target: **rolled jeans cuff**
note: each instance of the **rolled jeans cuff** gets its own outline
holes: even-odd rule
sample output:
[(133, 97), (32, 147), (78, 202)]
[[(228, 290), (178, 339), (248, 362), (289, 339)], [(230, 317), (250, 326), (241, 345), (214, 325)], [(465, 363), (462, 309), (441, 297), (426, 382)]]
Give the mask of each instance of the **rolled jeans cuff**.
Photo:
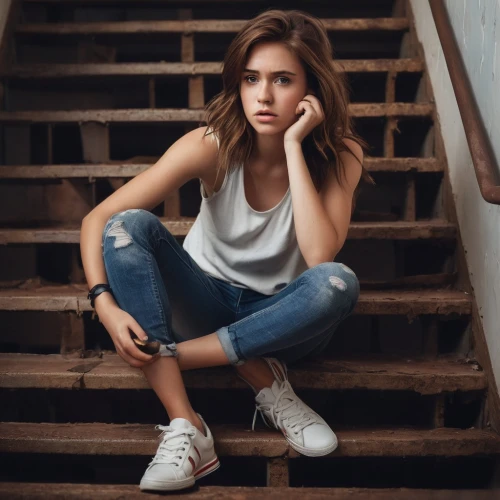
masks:
[(171, 344), (167, 345), (166, 344), (162, 344), (160, 345), (159, 354), (161, 357), (178, 357), (178, 353), (175, 342)]
[(215, 332), (218, 337), (222, 347), (231, 365), (241, 365), (245, 363), (245, 360), (240, 360), (235, 350), (232, 342), (230, 336), (229, 331), (227, 327), (223, 327)]

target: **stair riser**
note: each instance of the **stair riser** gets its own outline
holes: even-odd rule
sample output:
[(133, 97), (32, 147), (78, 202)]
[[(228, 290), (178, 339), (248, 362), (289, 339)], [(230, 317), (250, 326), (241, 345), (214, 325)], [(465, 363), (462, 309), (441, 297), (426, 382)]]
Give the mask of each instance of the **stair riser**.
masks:
[[(122, 76), (118, 77), (88, 77), (84, 76), (64, 80), (31, 78), (25, 81), (13, 81), (7, 85), (9, 108), (17, 110), (40, 110), (91, 109), (98, 106), (109, 109), (132, 108), (150, 108), (149, 93), (149, 77)], [(385, 91), (387, 76), (387, 72), (348, 72), (348, 81), (352, 90), (351, 103), (384, 103), (386, 99)], [(155, 103), (157, 108), (185, 108), (189, 106), (188, 86), (189, 76), (168, 76), (155, 76)], [(422, 74), (415, 72), (410, 73), (400, 73), (396, 81), (396, 102), (414, 103)], [(221, 74), (211, 75), (204, 74), (202, 79), (206, 103), (222, 90)]]
[[(290, 461), (290, 485), (296, 487), (306, 486), (337, 487), (399, 487), (428, 488), (487, 488), (494, 468), (494, 460), (490, 458), (472, 458), (468, 459), (446, 458), (408, 458), (295, 459)], [(98, 483), (138, 484), (151, 457), (133, 457), (54, 455), (9, 455), (0, 456), (1, 470), (0, 479), (13, 481), (82, 482)], [(202, 487), (207, 485), (266, 486), (266, 460), (262, 458), (230, 457), (221, 457), (221, 469), (198, 482)]]
[[(0, 397), (4, 404), (0, 410), (0, 421), (81, 422), (127, 423), (134, 422), (154, 425), (167, 423), (165, 411), (151, 390), (137, 391), (122, 390), (118, 391), (83, 391), (22, 389), (16, 390), (0, 389)], [(325, 391), (297, 390), (297, 394), (323, 417), (335, 429), (353, 426), (368, 427), (391, 426), (395, 427), (407, 425), (424, 428), (431, 428), (435, 425), (436, 406), (442, 396), (423, 396), (414, 392), (394, 391), (364, 391), (360, 390), (340, 391), (331, 390)], [(216, 422), (220, 424), (245, 424), (250, 430), (254, 412), (253, 396), (250, 390), (187, 389), (193, 406), (209, 424)], [(442, 422), (445, 426), (456, 427), (465, 429), (477, 425), (485, 395), (482, 390), (458, 394), (444, 394), (444, 414)], [(264, 428), (259, 416), (256, 428)]]
[[(418, 356), (425, 353), (432, 355), (455, 353), (465, 355), (469, 349), (469, 317), (465, 315), (435, 316), (435, 323), (428, 323), (432, 316), (414, 317), (410, 324), (406, 315), (387, 315), (381, 314), (369, 315), (357, 314), (346, 319), (338, 328), (324, 354), (331, 357), (355, 354), (379, 353), (408, 356)], [(59, 354), (63, 340), (63, 332), (69, 332), (70, 327), (68, 313), (25, 311), (12, 312), (0, 311), (0, 321), (4, 327), (0, 343), (0, 352), (27, 352), (45, 354)], [(87, 349), (115, 349), (109, 335), (97, 320), (92, 320), (89, 312), (84, 312), (82, 326)]]

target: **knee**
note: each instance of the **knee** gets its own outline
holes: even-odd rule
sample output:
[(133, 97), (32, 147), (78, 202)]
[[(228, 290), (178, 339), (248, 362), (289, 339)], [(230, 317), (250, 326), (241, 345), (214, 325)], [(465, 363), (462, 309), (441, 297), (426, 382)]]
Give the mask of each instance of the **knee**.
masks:
[(329, 262), (320, 264), (309, 269), (305, 274), (309, 274), (308, 279), (310, 280), (317, 292), (315, 299), (321, 303), (324, 309), (330, 311), (336, 311), (341, 303), (343, 303), (348, 315), (354, 309), (359, 297), (359, 281), (354, 271), (344, 264), (335, 262)]
[(131, 209), (113, 214), (107, 222), (104, 228), (102, 238), (102, 243), (103, 247), (110, 245), (115, 249), (125, 248), (130, 246), (134, 242), (147, 241), (154, 232), (157, 226), (160, 222), (156, 216), (148, 211), (140, 209)]

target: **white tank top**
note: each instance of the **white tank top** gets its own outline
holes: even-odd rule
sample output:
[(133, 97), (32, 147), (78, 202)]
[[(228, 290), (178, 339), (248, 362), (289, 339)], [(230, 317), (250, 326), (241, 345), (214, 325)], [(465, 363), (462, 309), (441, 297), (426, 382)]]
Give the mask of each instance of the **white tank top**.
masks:
[(202, 202), (199, 215), (184, 241), (183, 247), (205, 273), (238, 287), (251, 289), (266, 295), (272, 295), (278, 292), (308, 268), (298, 246), (294, 225), (290, 187), (280, 202), (272, 209), (262, 212), (256, 211), (249, 206), (246, 199), (244, 185), (244, 171), (241, 166), (226, 174), (221, 189), (208, 197), (201, 183)]

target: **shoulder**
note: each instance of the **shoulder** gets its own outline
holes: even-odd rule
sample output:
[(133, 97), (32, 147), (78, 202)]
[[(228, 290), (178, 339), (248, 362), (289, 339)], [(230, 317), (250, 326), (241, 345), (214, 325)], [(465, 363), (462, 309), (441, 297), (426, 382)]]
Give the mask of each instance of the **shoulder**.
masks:
[(182, 142), (183, 146), (195, 148), (196, 151), (204, 151), (212, 156), (216, 156), (218, 149), (218, 141), (214, 133), (209, 130), (207, 126), (201, 126), (185, 134), (178, 142)]
[(185, 137), (190, 136), (185, 146), (190, 150), (196, 149), (197, 161), (199, 165), (197, 169), (197, 176), (202, 182), (206, 194), (209, 196), (221, 188), (225, 177), (225, 172), (219, 166), (218, 155), (220, 142), (218, 137), (210, 127), (204, 126), (196, 129), (188, 133)]
[(199, 177), (203, 177), (216, 169), (217, 164), (218, 146), (214, 138), (213, 134), (206, 134), (207, 128), (205, 125), (204, 127), (199, 127), (187, 133), (177, 140), (171, 148), (172, 157), (189, 158), (189, 162), (192, 166), (194, 176)]
[(349, 150), (356, 156), (357, 160), (362, 164), (363, 160), (363, 150), (361, 146), (355, 141), (351, 139), (345, 137), (342, 141), (344, 145), (344, 146), (349, 149), (347, 151), (342, 151), (342, 153), (344, 153), (349, 156), (353, 156), (349, 152)]

